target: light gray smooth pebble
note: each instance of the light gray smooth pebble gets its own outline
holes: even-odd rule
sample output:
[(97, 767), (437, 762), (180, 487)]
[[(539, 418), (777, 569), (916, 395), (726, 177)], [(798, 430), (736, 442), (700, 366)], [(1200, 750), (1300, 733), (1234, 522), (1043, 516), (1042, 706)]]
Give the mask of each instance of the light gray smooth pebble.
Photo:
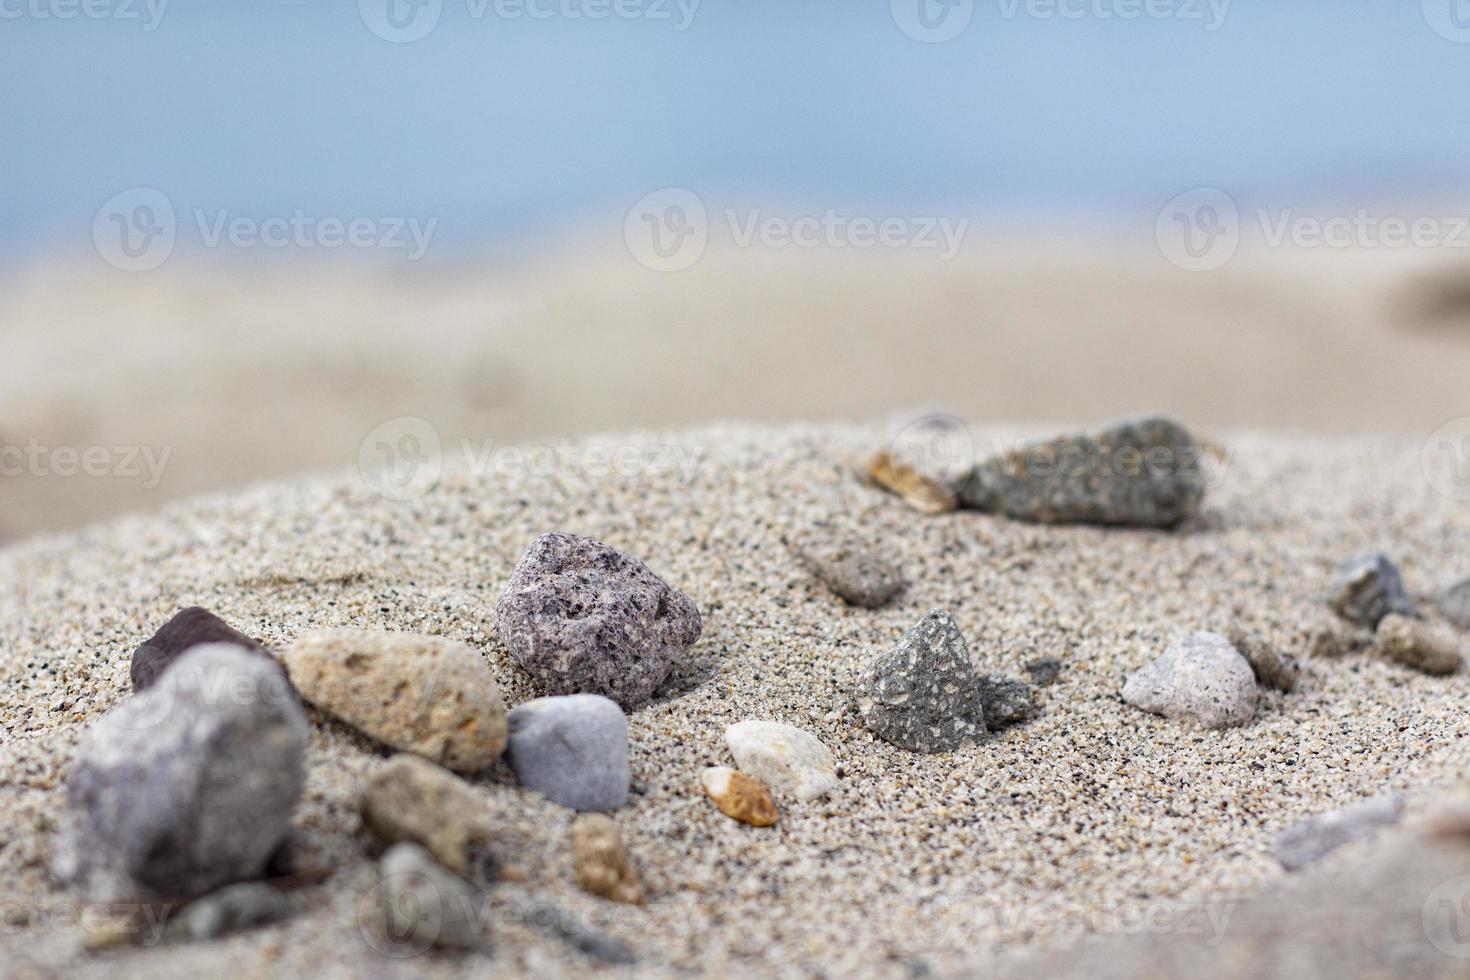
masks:
[(387, 925), (383, 941), (391, 943), (396, 951), (409, 952), (435, 946), (456, 949), (474, 949), (486, 943), (482, 927), (483, 897), (471, 884), (436, 863), (426, 850), (418, 845), (406, 842), (395, 845), (384, 854), (379, 865), (379, 903)]
[(1242, 725), (1251, 720), (1255, 713), (1258, 693), (1254, 673), (1245, 658), (1220, 634), (1200, 631), (1192, 633), (1174, 642), (1157, 658), (1128, 677), (1122, 693), (1124, 700), (1142, 710), (1172, 718), (1192, 721), (1205, 727), (1215, 729)]
[(1381, 828), (1397, 823), (1403, 811), (1404, 801), (1398, 793), (1385, 793), (1333, 811), (1312, 816), (1293, 825), (1279, 835), (1272, 848), (1273, 854), (1285, 869), (1295, 871), (1316, 861), (1346, 844), (1374, 836)]
[(513, 708), (508, 717), (510, 731), (508, 758), (522, 786), (538, 792), (557, 804), (581, 811), (612, 811), (626, 803), (630, 785), (628, 723), (623, 711), (613, 700), (599, 695), (579, 694), (535, 699)]

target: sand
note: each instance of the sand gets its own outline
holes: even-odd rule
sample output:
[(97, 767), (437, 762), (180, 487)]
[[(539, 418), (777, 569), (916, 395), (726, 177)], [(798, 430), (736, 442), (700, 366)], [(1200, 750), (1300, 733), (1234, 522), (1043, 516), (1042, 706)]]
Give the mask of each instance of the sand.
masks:
[[(1274, 834), (1298, 818), (1390, 788), (1410, 793), (1412, 814), (1470, 773), (1468, 677), (1429, 678), (1366, 655), (1306, 662), (1296, 693), (1263, 692), (1257, 720), (1239, 730), (1203, 731), (1137, 711), (1119, 699), (1123, 678), (1188, 629), (1246, 627), (1295, 650), (1311, 627), (1331, 620), (1320, 597), (1338, 560), (1376, 546), (1395, 556), (1416, 599), (1469, 569), (1470, 507), (1437, 495), (1422, 476), (1419, 438), (1293, 437), (1214, 432), (1230, 459), (1199, 518), (1175, 533), (1030, 526), (971, 512), (924, 518), (849, 476), (848, 461), (880, 438), (878, 428), (728, 426), (600, 439), (597, 444), (699, 450), (692, 479), (656, 469), (610, 475), (449, 472), (425, 497), (399, 504), (379, 498), (353, 473), (264, 484), (0, 551), (0, 809), (6, 829), (0, 862), (7, 925), (0, 948), (8, 972), (82, 976), (587, 974), (594, 964), (514, 918), (513, 903), (545, 896), (630, 943), (640, 958), (638, 976), (947, 975), (1070, 947), (1085, 933), (1118, 934), (1142, 913), (1190, 918), (1278, 886), (1284, 874), (1267, 853)], [(592, 535), (636, 554), (700, 605), (706, 630), (659, 698), (630, 715), (635, 796), (616, 816), (651, 895), (646, 907), (614, 907), (579, 892), (571, 880), (567, 812), (519, 790), (503, 765), (474, 781), (496, 827), (493, 858), (525, 876), (493, 887), (494, 953), (466, 959), (431, 953), (403, 964), (382, 959), (358, 919), (374, 883), (373, 848), (357, 827), (355, 796), (385, 754), (347, 728), (315, 716), (308, 786), (294, 821), (301, 849), (333, 876), (297, 893), (301, 912), (289, 922), (208, 944), (86, 954), (45, 866), (69, 757), (84, 727), (126, 695), (129, 651), (179, 607), (198, 602), (275, 647), (310, 628), (339, 625), (421, 631), (461, 639), (481, 649), (512, 705), (535, 694), (494, 635), (493, 602), (532, 536), (555, 527)], [(954, 613), (981, 668), (1020, 674), (1025, 660), (1049, 654), (1065, 664), (1037, 719), (952, 755), (916, 756), (875, 740), (846, 707), (858, 667), (936, 605)], [(696, 784), (703, 766), (728, 763), (723, 726), (749, 717), (787, 721), (819, 735), (839, 759), (840, 788), (824, 800), (786, 805), (777, 828), (751, 829), (720, 815)], [(882, 610), (848, 608), (808, 577), (781, 541), (796, 521), (839, 514), (900, 561), (911, 586)], [(1367, 844), (1329, 856), (1328, 869), (1352, 866)], [(1017, 433), (978, 431), (982, 445)]]

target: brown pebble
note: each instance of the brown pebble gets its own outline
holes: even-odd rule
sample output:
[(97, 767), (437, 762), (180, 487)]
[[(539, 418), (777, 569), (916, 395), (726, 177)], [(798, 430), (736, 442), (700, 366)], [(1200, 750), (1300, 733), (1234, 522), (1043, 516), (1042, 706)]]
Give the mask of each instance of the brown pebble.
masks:
[(765, 786), (750, 776), (726, 766), (716, 766), (705, 769), (701, 775), (700, 782), (705, 791), (723, 813), (736, 820), (757, 827), (766, 827), (776, 824), (779, 814), (771, 795)]
[(1381, 654), (1399, 663), (1431, 675), (1444, 675), (1456, 672), (1461, 665), (1463, 645), (1455, 633), (1400, 614), (1388, 614), (1378, 625), (1376, 648)]
[(469, 844), (486, 839), (489, 829), (483, 814), (484, 806), (469, 785), (448, 771), (415, 755), (402, 754), (395, 757), (377, 771), (364, 788), (359, 803), (364, 829), (384, 843), (413, 842), (421, 845), (443, 866), (461, 875), (466, 871)]
[(922, 474), (912, 467), (898, 461), (886, 450), (879, 450), (869, 459), (863, 472), (871, 482), (899, 496), (913, 509), (926, 514), (936, 514), (954, 510), (958, 504), (957, 494), (937, 480)]
[(642, 886), (636, 873), (629, 864), (622, 838), (614, 821), (605, 814), (584, 814), (573, 820), (570, 833), (574, 872), (578, 884), (584, 891), (617, 902), (641, 905), (643, 899)]
[(269, 657), (270, 653), (260, 642), (237, 631), (222, 619), (204, 608), (195, 606), (186, 608), (175, 615), (133, 652), (130, 668), (130, 677), (135, 691), (145, 690), (185, 651), (195, 646), (208, 643), (230, 643)]
[(1233, 646), (1243, 655), (1250, 665), (1258, 682), (1266, 686), (1288, 693), (1294, 688), (1300, 672), (1299, 664), (1294, 657), (1277, 649), (1259, 637), (1248, 634), (1241, 630), (1232, 630), (1229, 635)]

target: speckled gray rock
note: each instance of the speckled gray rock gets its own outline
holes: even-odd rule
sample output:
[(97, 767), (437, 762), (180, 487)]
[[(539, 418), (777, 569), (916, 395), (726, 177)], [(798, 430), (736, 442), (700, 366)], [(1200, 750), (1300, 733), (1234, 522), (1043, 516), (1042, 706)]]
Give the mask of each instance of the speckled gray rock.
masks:
[(522, 785), (561, 805), (581, 811), (612, 811), (626, 803), (631, 778), (628, 761), (628, 725), (626, 717), (615, 701), (599, 695), (581, 694), (536, 699), (513, 708), (509, 716), (510, 735), (508, 759)]
[(1374, 552), (1355, 557), (1339, 566), (1332, 583), (1328, 603), (1334, 611), (1347, 620), (1372, 629), (1388, 614), (1413, 615), (1413, 607), (1396, 566), (1382, 553)]
[(468, 882), (437, 864), (423, 848), (411, 843), (399, 843), (390, 848), (380, 860), (378, 894), (383, 940), (391, 945), (390, 954), (400, 959), (433, 946), (451, 949), (475, 949), (485, 944), (483, 895)]
[(130, 677), (135, 691), (146, 689), (186, 650), (205, 643), (230, 643), (268, 657), (270, 653), (260, 642), (237, 631), (222, 619), (202, 607), (183, 608), (134, 651), (130, 665)]
[(518, 564), (496, 605), (497, 629), (512, 658), (550, 694), (594, 693), (606, 696), (630, 709), (647, 699), (669, 675), (676, 657), (697, 641), (703, 625), (694, 602), (656, 577), (641, 561), (593, 539), (555, 531), (536, 538)]
[(1462, 630), (1470, 630), (1470, 576), (1441, 591), (1435, 601), (1437, 607), (1446, 620)]
[(1229, 633), (1230, 641), (1250, 665), (1258, 683), (1285, 692), (1293, 691), (1300, 672), (1300, 665), (1293, 656), (1275, 648), (1264, 639), (1236, 630)]
[(928, 753), (952, 751), (969, 741), (981, 740), (988, 730), (979, 679), (975, 673), (965, 641), (949, 612), (936, 608), (914, 625), (895, 647), (875, 658), (859, 678), (855, 698), (857, 709), (865, 725), (879, 737), (909, 751)]
[(1248, 662), (1223, 636), (1209, 632), (1194, 632), (1171, 644), (1163, 654), (1128, 678), (1122, 693), (1124, 700), (1142, 710), (1172, 718), (1192, 721), (1208, 728), (1222, 728), (1242, 725), (1250, 721), (1256, 710), (1257, 688), (1253, 672)]
[(1044, 687), (1054, 683), (1060, 674), (1062, 667), (1061, 661), (1054, 657), (1042, 657), (1026, 662), (1025, 668), (1033, 683), (1039, 687)]
[(1023, 681), (1000, 674), (981, 675), (978, 680), (987, 728), (993, 731), (1029, 720), (1037, 714), (1038, 706), (1032, 688)]
[(1404, 801), (1397, 793), (1385, 793), (1333, 811), (1312, 816), (1293, 825), (1279, 835), (1272, 847), (1272, 853), (1285, 869), (1293, 872), (1314, 862), (1348, 843), (1372, 837), (1383, 827), (1397, 823), (1403, 811)]
[(191, 902), (169, 920), (165, 935), (172, 940), (205, 940), (281, 920), (291, 914), (291, 902), (284, 893), (264, 883), (248, 882), (225, 887)]
[(57, 839), (54, 868), (58, 878), (75, 884), (90, 901), (105, 902), (141, 898), (189, 899), (220, 886), (259, 875), (287, 833), (292, 808), (301, 791), (308, 727), (303, 709), (278, 665), (257, 653), (233, 645), (209, 644), (190, 649), (148, 689), (128, 699), (97, 722), (79, 745), (67, 782), (67, 802)]
[(886, 603), (904, 587), (905, 581), (899, 568), (872, 548), (858, 535), (848, 530), (823, 523), (815, 523), (792, 536), (791, 549), (805, 567), (834, 593), (850, 604), (865, 608), (876, 608)]
[(1447, 627), (1433, 625), (1403, 615), (1391, 614), (1380, 620), (1375, 638), (1375, 647), (1378, 653), (1399, 663), (1427, 674), (1438, 675), (1452, 674), (1459, 670), (1465, 655), (1465, 647), (1459, 636)]
[(1201, 447), (1181, 425), (1164, 417), (1146, 417), (1118, 422), (1095, 433), (1063, 436), (1022, 447), (978, 464), (960, 490), (961, 505), (1023, 520), (1047, 523), (1081, 523), (1170, 528), (1196, 513), (1206, 491)]

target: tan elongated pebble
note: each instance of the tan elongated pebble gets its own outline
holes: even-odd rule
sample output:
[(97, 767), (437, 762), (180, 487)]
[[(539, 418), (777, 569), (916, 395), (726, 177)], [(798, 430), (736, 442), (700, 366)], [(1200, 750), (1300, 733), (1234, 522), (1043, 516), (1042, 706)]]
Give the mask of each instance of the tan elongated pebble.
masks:
[(1376, 636), (1376, 648), (1380, 653), (1397, 662), (1428, 674), (1439, 675), (1454, 673), (1459, 669), (1463, 658), (1463, 644), (1452, 631), (1401, 615), (1391, 613), (1380, 621)]
[(378, 770), (363, 789), (359, 802), (359, 808), (364, 828), (382, 843), (412, 842), (422, 845), (439, 863), (462, 875), (467, 867), (469, 845), (487, 838), (489, 829), (483, 806), (467, 784), (453, 774), (414, 755), (397, 755)]
[(473, 773), (495, 762), (507, 743), (506, 708), (494, 678), (480, 655), (466, 644), (445, 638), (402, 632), (335, 629), (309, 632), (296, 641), (283, 657), (299, 693), (315, 706), (396, 749), (411, 752), (458, 772)]
[(578, 884), (584, 891), (616, 902), (639, 904), (643, 901), (642, 887), (638, 876), (629, 863), (622, 838), (613, 819), (604, 814), (584, 814), (573, 821), (570, 832), (574, 874)]
[(958, 504), (957, 495), (939, 481), (896, 459), (886, 450), (880, 450), (869, 458), (864, 469), (865, 477), (876, 485), (897, 495), (911, 508), (925, 514), (936, 514), (954, 510)]
[(774, 826), (779, 816), (777, 808), (768, 790), (758, 780), (725, 765), (706, 768), (700, 775), (701, 786), (722, 812), (735, 820), (757, 827)]

